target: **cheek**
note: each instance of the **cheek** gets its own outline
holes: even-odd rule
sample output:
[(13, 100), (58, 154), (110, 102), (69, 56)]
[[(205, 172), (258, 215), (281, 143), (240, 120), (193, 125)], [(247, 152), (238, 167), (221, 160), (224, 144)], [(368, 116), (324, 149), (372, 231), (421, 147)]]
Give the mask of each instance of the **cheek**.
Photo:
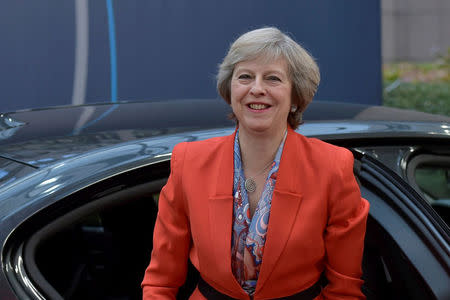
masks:
[(283, 115), (283, 117), (286, 116), (286, 119), (291, 109), (292, 102), (292, 98), (290, 93), (281, 93), (279, 96), (279, 100), (280, 98), (282, 102), (281, 105), (281, 112)]
[(288, 106), (290, 107), (292, 103), (292, 95), (290, 90), (288, 89), (280, 91), (277, 94), (277, 98), (281, 100), (279, 101), (282, 101), (283, 106)]
[(230, 93), (230, 97), (232, 102), (235, 101), (239, 101), (246, 93), (246, 89), (244, 86), (237, 84), (231, 84)]
[(232, 81), (230, 84), (230, 99), (232, 103), (233, 101), (234, 96), (235, 98), (236, 92), (236, 86)]
[(238, 102), (236, 98), (236, 91), (230, 90), (230, 105), (234, 113), (235, 112), (236, 114), (237, 104)]

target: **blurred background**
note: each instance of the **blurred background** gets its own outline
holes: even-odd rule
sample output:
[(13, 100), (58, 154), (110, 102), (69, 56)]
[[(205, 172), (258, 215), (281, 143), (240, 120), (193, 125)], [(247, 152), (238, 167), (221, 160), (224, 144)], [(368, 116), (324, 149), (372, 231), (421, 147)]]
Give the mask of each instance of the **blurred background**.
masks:
[(231, 42), (242, 33), (263, 26), (275, 26), (289, 33), (315, 57), (321, 70), (322, 79), (315, 101), (335, 101), (408, 108), (450, 116), (450, 96), (449, 87), (450, 5), (448, 0), (380, 0), (310, 1), (282, 2), (247, 0), (214, 1), (200, 0), (182, 0), (122, 1), (118, 0), (30, 1), (18, 0), (0, 2), (0, 36), (2, 43), (0, 50), (0, 112), (60, 105), (126, 101), (158, 101), (166, 99), (216, 99), (215, 78), (218, 63), (222, 60)]
[(450, 0), (432, 0), (428, 1), (416, 0), (381, 0), (381, 7), (383, 74), (383, 105), (405, 108), (410, 108), (421, 111), (450, 116), (450, 79), (449, 75), (450, 65)]

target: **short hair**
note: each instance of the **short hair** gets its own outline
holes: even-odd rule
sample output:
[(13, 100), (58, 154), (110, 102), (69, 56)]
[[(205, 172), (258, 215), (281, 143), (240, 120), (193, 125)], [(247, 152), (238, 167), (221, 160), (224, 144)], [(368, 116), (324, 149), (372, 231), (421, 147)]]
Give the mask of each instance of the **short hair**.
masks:
[[(287, 120), (290, 126), (295, 129), (302, 123), (302, 114), (308, 105), (312, 100), (320, 81), (320, 76), (319, 69), (312, 56), (301, 46), (286, 34), (273, 27), (265, 27), (245, 33), (232, 43), (228, 52), (221, 64), (219, 66), (217, 77), (217, 89), (222, 98), (229, 104), (231, 104), (231, 81), (234, 69), (239, 62), (262, 58), (266, 59), (270, 61), (283, 57), (286, 61), (288, 66), (288, 71), (292, 85), (292, 105), (296, 106), (296, 110), (290, 112)], [(234, 114), (231, 115), (235, 118)]]

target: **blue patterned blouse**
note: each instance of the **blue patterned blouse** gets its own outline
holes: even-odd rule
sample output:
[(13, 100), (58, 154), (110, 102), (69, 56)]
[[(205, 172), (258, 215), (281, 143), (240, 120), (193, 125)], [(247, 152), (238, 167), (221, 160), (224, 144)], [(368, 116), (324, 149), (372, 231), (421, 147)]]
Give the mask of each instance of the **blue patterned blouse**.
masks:
[(234, 178), (233, 195), (234, 195), (232, 240), (231, 251), (232, 270), (235, 277), (239, 283), (249, 295), (253, 295), (258, 278), (263, 255), (264, 248), (270, 213), (272, 196), (275, 185), (281, 157), (284, 145), (286, 134), (280, 144), (268, 174), (262, 194), (252, 218), (250, 220), (250, 214), (248, 196), (244, 186), (245, 178), (242, 166), (241, 156), (238, 136), (239, 132), (237, 130), (234, 145)]

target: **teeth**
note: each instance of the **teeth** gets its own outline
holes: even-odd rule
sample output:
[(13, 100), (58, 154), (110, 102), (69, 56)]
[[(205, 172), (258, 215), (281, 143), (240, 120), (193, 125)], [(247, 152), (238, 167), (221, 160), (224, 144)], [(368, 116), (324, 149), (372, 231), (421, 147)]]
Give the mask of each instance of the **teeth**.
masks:
[(251, 109), (260, 110), (264, 109), (268, 107), (268, 105), (262, 104), (250, 104), (249, 106)]

